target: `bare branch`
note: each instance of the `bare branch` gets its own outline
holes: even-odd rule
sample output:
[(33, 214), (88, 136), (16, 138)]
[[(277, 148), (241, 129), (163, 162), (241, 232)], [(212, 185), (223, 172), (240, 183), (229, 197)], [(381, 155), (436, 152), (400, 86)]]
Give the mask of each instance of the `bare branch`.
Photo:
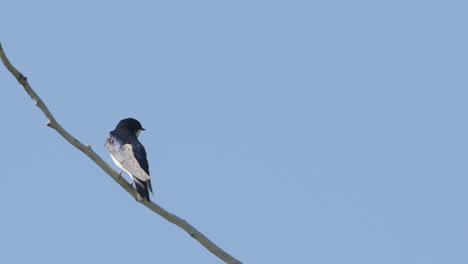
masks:
[[(56, 120), (42, 100), (31, 87), (28, 82), (26, 77), (11, 64), (5, 54), (0, 42), (0, 57), (4, 65), (23, 87), (35, 104), (44, 114), (48, 120), (46, 124), (55, 130), (71, 144), (88, 156), (91, 159), (118, 183), (123, 188), (138, 201), (136, 192), (134, 188), (98, 155), (92, 149), (90, 145), (84, 145), (65, 130)], [(184, 230), (206, 248), (226, 263), (233, 263), (240, 264), (242, 263), (220, 248), (195, 228), (186, 221), (171, 213), (153, 202), (149, 202), (144, 200), (139, 202), (154, 212), (158, 214), (170, 222), (178, 226)]]

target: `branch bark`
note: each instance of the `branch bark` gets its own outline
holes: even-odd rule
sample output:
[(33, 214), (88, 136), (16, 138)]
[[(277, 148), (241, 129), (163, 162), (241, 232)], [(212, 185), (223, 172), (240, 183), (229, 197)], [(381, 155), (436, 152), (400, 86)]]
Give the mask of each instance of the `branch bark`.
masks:
[(152, 211), (158, 214), (162, 217), (186, 231), (187, 233), (220, 259), (227, 263), (238, 264), (242, 264), (242, 263), (220, 248), (194, 227), (184, 220), (166, 210), (160, 206), (153, 202), (142, 201), (138, 201), (137, 197), (136, 190), (95, 152), (92, 149), (90, 145), (82, 143), (66, 131), (56, 120), (43, 101), (31, 87), (28, 82), (27, 78), (12, 65), (8, 59), (0, 42), (0, 57), (4, 65), (23, 87), (26, 92), (31, 98), (36, 106), (43, 112), (47, 119), (47, 125), (55, 130), (71, 144), (81, 151), (91, 159), (119, 184), (123, 188), (139, 202)]

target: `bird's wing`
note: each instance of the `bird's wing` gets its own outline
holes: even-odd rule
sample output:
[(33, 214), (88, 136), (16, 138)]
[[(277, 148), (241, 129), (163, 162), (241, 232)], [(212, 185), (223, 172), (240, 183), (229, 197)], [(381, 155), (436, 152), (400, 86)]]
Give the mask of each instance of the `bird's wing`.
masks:
[(131, 144), (124, 144), (119, 147), (121, 148), (117, 148), (113, 140), (108, 138), (105, 145), (107, 149), (110, 153), (121, 165), (125, 170), (135, 178), (141, 181), (145, 182), (151, 179), (150, 177), (141, 167), (133, 152)]
[[(146, 155), (146, 151), (144, 147), (140, 142), (133, 144), (133, 148), (132, 150), (136, 160), (137, 160), (141, 168), (145, 171), (148, 176), (150, 175), (149, 170), (149, 166), (148, 161)], [(146, 180), (147, 186), (147, 187), (152, 194), (153, 192), (152, 186), (150, 180), (148, 180), (147, 182)]]
[(149, 166), (147, 158), (146, 151), (143, 145), (137, 141), (133, 144), (132, 145), (133, 149), (132, 150), (136, 160), (137, 160), (141, 168), (149, 175), (150, 175), (149, 170)]

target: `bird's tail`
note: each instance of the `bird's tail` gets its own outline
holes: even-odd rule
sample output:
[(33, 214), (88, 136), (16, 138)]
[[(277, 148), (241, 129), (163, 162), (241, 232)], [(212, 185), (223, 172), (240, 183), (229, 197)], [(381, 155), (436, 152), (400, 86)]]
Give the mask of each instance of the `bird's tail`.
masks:
[(149, 181), (145, 182), (139, 180), (135, 178), (135, 183), (138, 199), (139, 201), (143, 201), (141, 200), (146, 199), (149, 203), (150, 201), (149, 192), (148, 188), (148, 184), (152, 184)]

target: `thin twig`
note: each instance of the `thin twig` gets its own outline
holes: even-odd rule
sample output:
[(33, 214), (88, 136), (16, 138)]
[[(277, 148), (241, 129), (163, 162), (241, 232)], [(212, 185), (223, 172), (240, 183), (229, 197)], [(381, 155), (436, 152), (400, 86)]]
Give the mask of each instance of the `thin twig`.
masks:
[[(110, 166), (98, 155), (92, 149), (90, 145), (84, 145), (65, 130), (56, 120), (42, 100), (30, 86), (26, 77), (11, 64), (5, 54), (0, 42), (0, 57), (3, 63), (10, 72), (18, 81), (23, 87), (26, 92), (31, 98), (35, 104), (43, 112), (47, 119), (47, 125), (55, 130), (70, 143), (89, 157), (131, 195), (138, 201), (135, 189), (116, 171)], [(178, 226), (184, 230), (206, 248), (211, 252), (222, 260), (227, 263), (233, 263), (240, 264), (242, 263), (220, 248), (195, 228), (186, 221), (171, 213), (153, 202), (148, 202), (145, 200), (143, 201), (139, 202), (154, 212), (158, 214), (170, 222)]]

